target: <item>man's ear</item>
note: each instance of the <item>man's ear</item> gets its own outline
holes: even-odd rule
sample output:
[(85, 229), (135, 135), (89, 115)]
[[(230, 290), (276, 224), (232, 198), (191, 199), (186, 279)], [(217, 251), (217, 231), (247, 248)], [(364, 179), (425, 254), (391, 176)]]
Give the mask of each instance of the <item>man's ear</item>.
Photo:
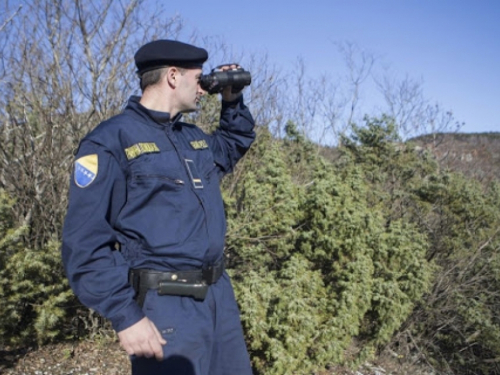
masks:
[(170, 87), (174, 88), (177, 86), (177, 82), (179, 71), (176, 67), (168, 67), (165, 75), (165, 79), (166, 79)]

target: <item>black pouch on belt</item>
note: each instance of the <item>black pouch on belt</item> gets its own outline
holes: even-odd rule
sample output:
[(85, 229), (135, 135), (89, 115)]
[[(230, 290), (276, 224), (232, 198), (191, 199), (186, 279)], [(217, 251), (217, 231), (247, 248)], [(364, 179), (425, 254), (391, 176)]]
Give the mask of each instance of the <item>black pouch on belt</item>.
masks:
[(208, 290), (208, 286), (206, 283), (190, 284), (186, 284), (181, 282), (169, 281), (161, 281), (157, 290), (159, 295), (167, 295), (184, 296), (188, 296), (201, 301), (205, 299)]
[(222, 259), (221, 261), (198, 270), (180, 271), (160, 271), (145, 269), (131, 269), (129, 273), (129, 281), (136, 292), (136, 302), (142, 307), (148, 290), (153, 289), (160, 295), (188, 296), (200, 301), (204, 301), (210, 285), (216, 283), (224, 271), (224, 263)]

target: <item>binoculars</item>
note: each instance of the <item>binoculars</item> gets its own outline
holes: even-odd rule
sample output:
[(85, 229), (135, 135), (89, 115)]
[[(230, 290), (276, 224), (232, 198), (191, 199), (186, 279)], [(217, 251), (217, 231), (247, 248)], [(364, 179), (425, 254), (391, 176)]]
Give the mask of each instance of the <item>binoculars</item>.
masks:
[[(251, 81), (251, 76), (250, 72), (246, 71), (242, 68), (222, 71), (216, 70), (221, 67), (219, 66), (213, 69), (209, 74), (200, 76), (199, 81), (200, 86), (202, 89), (210, 94), (220, 93), (226, 86), (232, 86), (232, 92), (236, 93), (242, 90), (246, 86), (250, 85)], [(229, 63), (224, 65), (230, 65)]]

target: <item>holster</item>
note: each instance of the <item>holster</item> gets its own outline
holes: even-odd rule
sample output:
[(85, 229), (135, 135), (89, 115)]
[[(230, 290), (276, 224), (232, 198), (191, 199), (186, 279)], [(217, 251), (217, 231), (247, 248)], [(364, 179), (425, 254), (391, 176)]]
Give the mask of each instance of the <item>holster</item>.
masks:
[(189, 296), (197, 300), (203, 301), (204, 300), (208, 290), (208, 286), (205, 282), (198, 284), (188, 284), (176, 282), (168, 281), (163, 281), (159, 283), (158, 294), (161, 295)]
[(201, 301), (205, 300), (209, 285), (216, 283), (224, 271), (224, 262), (222, 260), (214, 264), (198, 270), (178, 271), (160, 271), (148, 269), (131, 269), (129, 273), (129, 281), (136, 292), (136, 301), (142, 308), (147, 291), (151, 289), (157, 290), (159, 295), (187, 296), (195, 299)]

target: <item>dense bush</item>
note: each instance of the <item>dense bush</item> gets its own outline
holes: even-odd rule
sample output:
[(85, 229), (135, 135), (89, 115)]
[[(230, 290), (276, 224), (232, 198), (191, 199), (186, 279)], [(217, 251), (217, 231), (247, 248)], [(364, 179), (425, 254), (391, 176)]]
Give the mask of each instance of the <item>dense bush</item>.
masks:
[(64, 324), (70, 317), (66, 315), (66, 306), (73, 298), (63, 271), (57, 241), (49, 242), (46, 247), (38, 250), (33, 250), (26, 248), (21, 240), (21, 236), (26, 232), (26, 227), (16, 227), (11, 210), (13, 203), (4, 192), (0, 190), (0, 296), (0, 314), (2, 318), (0, 322), (0, 343), (7, 344), (23, 344), (37, 342), (42, 343), (50, 341), (57, 337), (61, 337)]
[[(390, 221), (385, 206), (371, 204), (374, 187), (357, 161), (347, 154), (338, 164), (334, 164), (313, 153), (309, 153), (306, 165), (298, 150), (310, 148), (311, 144), (295, 134), (292, 125), (284, 142), (275, 140), (262, 133), (237, 184), (228, 203), (229, 232), (228, 245), (233, 262), (233, 275), (249, 344), (256, 369), (265, 374), (286, 374), (316, 371), (329, 365), (360, 360), (372, 355), (377, 346), (387, 342), (410, 314), (415, 303), (429, 287), (431, 267), (426, 261), (427, 240), (414, 225), (401, 219)], [(355, 343), (362, 343), (361, 354), (347, 359), (345, 351)]]
[(498, 259), (500, 255), (500, 203), (497, 183), (486, 187), (475, 181), (460, 174), (441, 169), (427, 152), (417, 152), (411, 142), (402, 146), (393, 130), (395, 126), (390, 118), (367, 121), (365, 128), (358, 128), (353, 137), (345, 142), (350, 154), (370, 178), (370, 185), (382, 187), (370, 196), (374, 205), (382, 204), (389, 221), (402, 218), (427, 239), (426, 261), (432, 263), (432, 289), (418, 302), (411, 318), (401, 326), (399, 339), (394, 341), (395, 350), (406, 350), (410, 347), (427, 357), (428, 362), (433, 363), (436, 367), (464, 373), (482, 374), (499, 373), (497, 358), (500, 350), (498, 313), (499, 309)]

